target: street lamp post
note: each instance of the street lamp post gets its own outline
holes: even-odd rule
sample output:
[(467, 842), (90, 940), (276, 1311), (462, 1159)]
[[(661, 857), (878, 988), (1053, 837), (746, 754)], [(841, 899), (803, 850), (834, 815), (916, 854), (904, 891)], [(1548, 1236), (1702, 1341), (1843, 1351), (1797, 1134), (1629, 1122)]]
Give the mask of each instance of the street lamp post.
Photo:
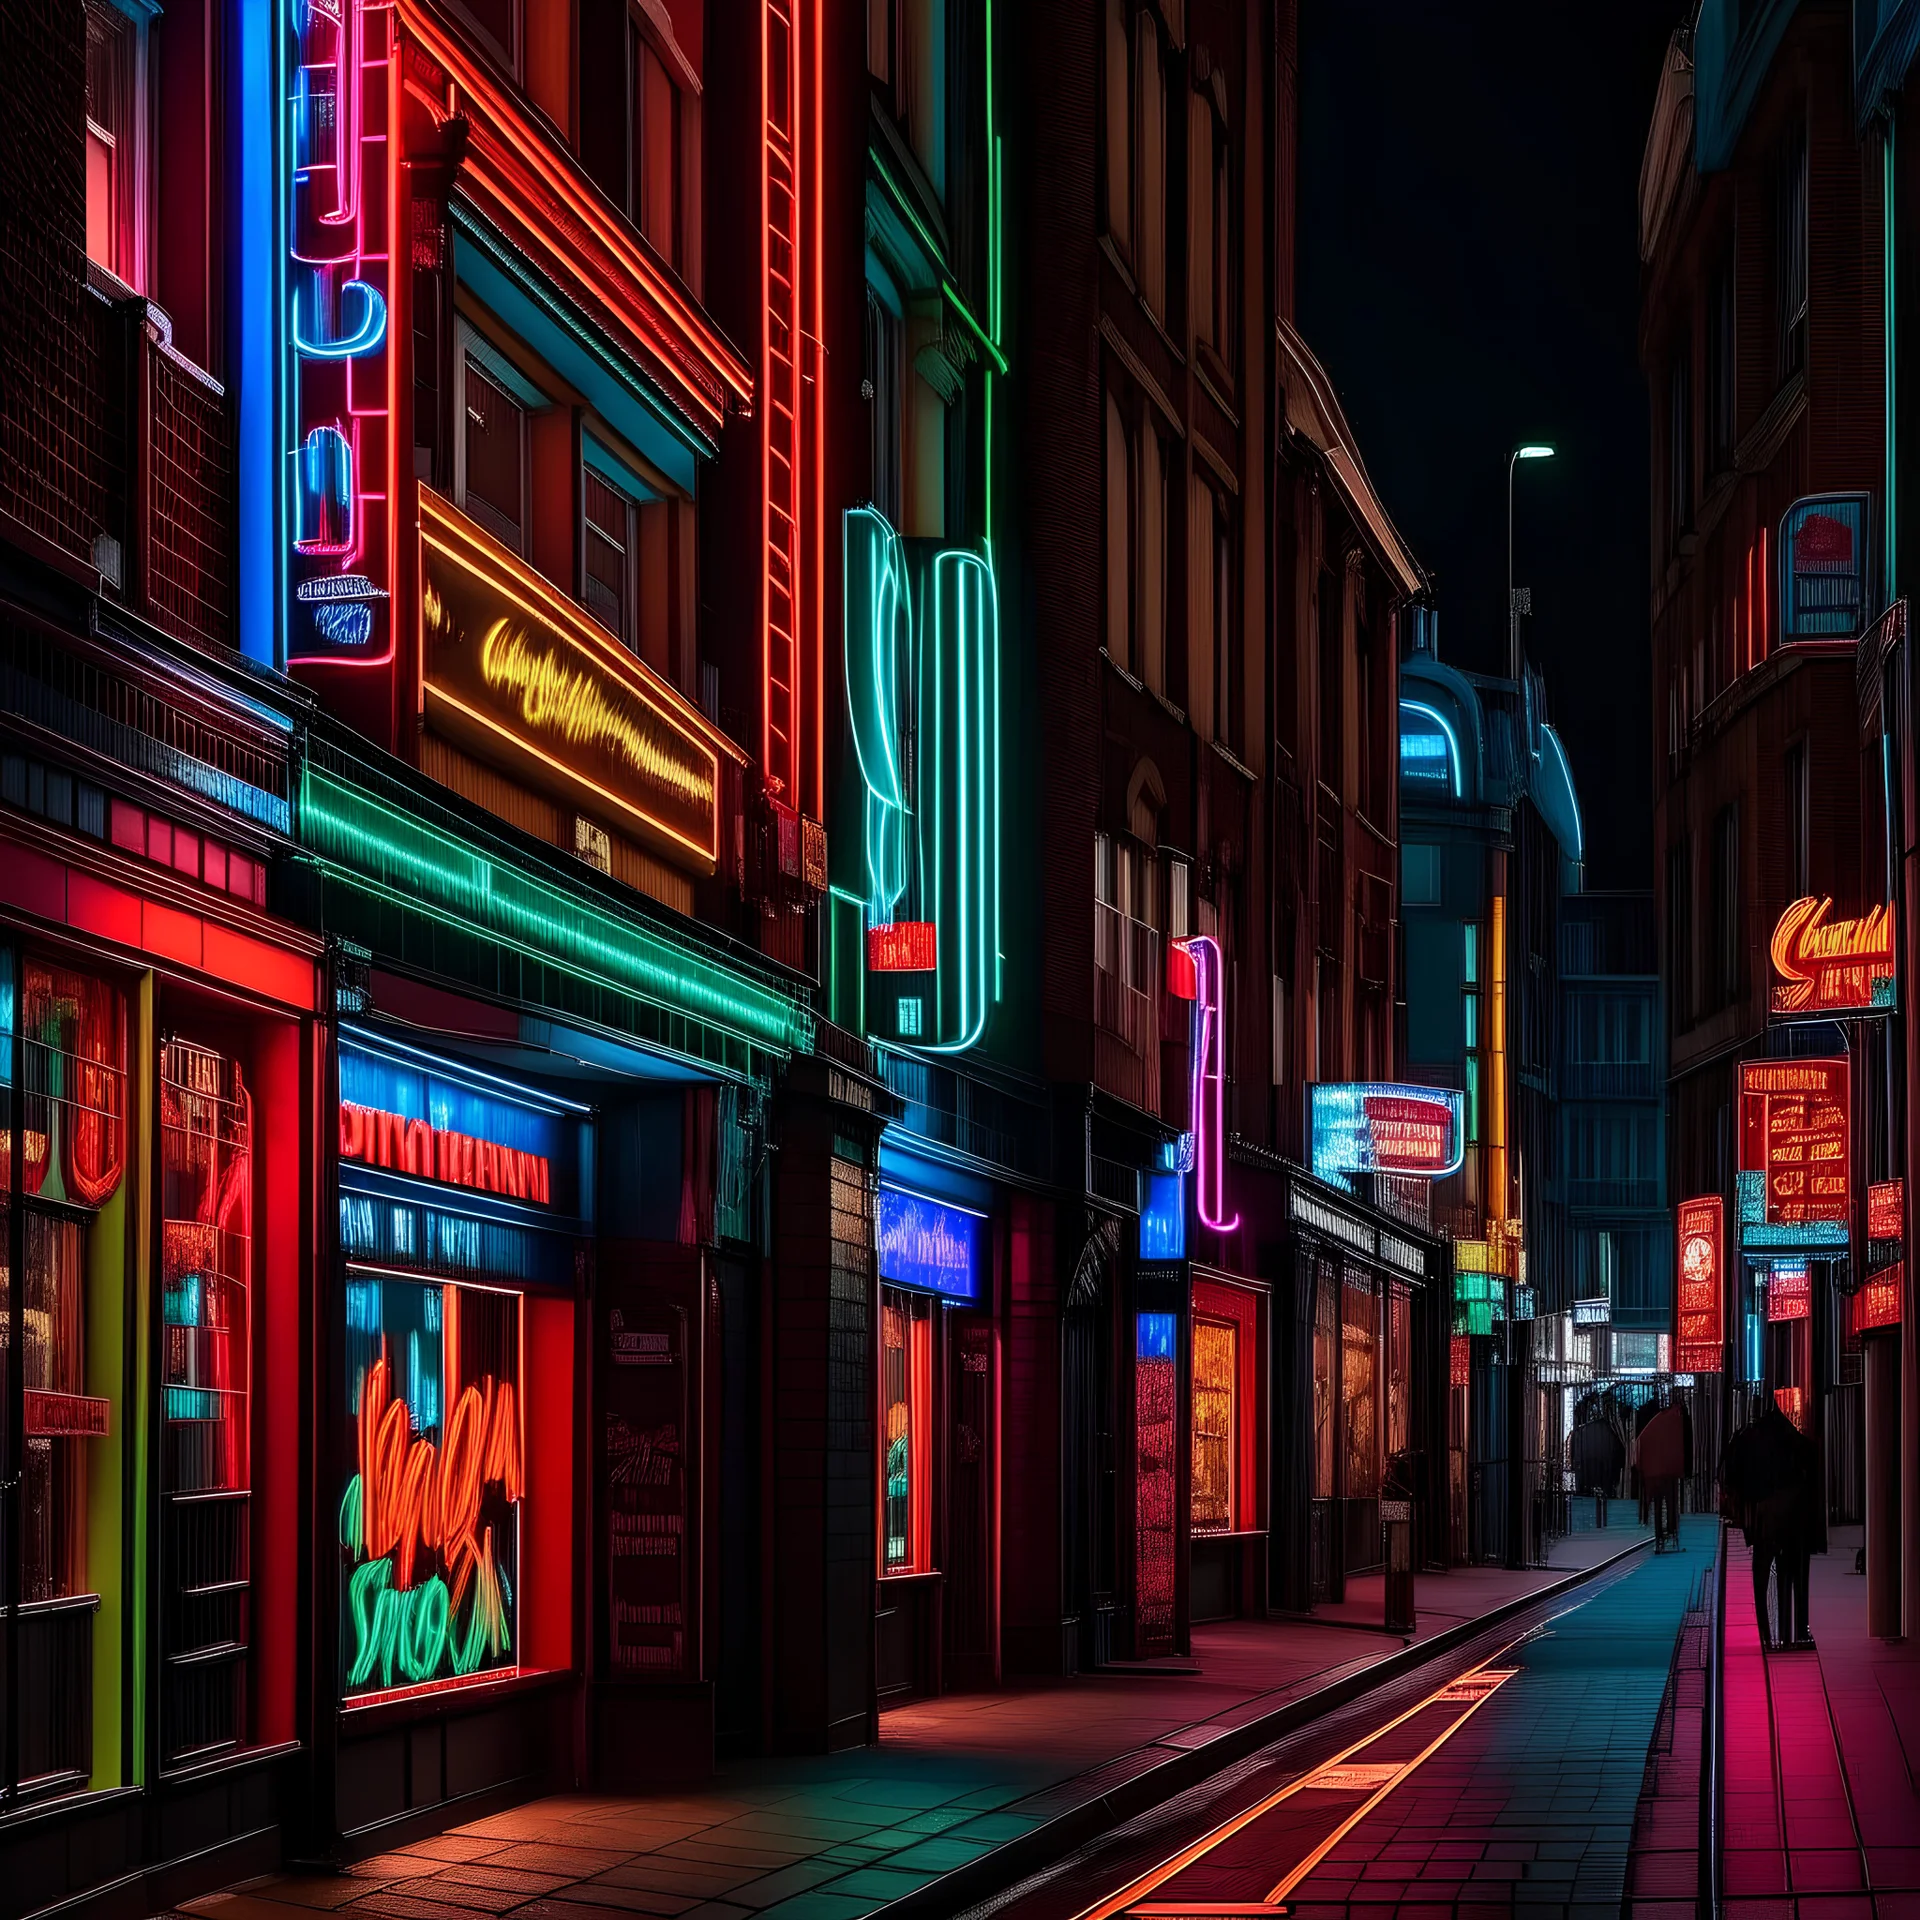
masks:
[(1550, 444), (1528, 443), (1515, 448), (1510, 455), (1507, 487), (1508, 549), (1507, 585), (1508, 594), (1510, 675), (1517, 684), (1521, 676), (1521, 654), (1519, 634), (1519, 610), (1514, 583), (1514, 475), (1516, 464), (1522, 460), (1547, 459), (1555, 456), (1557, 450)]

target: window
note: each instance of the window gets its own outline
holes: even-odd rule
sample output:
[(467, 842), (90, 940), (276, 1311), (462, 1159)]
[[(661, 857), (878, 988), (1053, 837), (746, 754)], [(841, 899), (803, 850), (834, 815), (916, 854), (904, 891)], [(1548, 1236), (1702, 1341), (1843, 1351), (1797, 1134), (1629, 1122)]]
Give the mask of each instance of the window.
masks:
[(580, 155), (585, 170), (632, 222), (663, 262), (699, 291), (699, 97), (696, 78), (669, 36), (628, 0), (582, 0), (579, 11)]
[(1786, 758), (1784, 798), (1787, 816), (1788, 874), (1790, 898), (1797, 899), (1811, 895), (1810, 843), (1809, 742), (1803, 738), (1789, 747)]
[(1110, 237), (1123, 256), (1131, 259), (1134, 233), (1133, 47), (1129, 0), (1105, 0), (1105, 178), (1107, 225)]
[(1668, 468), (1667, 489), (1670, 542), (1676, 543), (1691, 525), (1693, 501), (1692, 413), (1690, 339), (1683, 327), (1682, 337), (1673, 354), (1668, 377)]
[[(519, 1550), (524, 1493), (521, 1354), (522, 1295), (509, 1291), (353, 1273), (346, 1284), (347, 1381), (356, 1442), (355, 1467), (341, 1507), (341, 1655), (344, 1694), (358, 1704), (392, 1690), (430, 1686), (516, 1667), (520, 1647)], [(407, 1494), (429, 1471), (437, 1477), (435, 1512)]]
[(636, 575), (636, 503), (591, 466), (583, 468), (583, 598), (590, 612), (619, 639), (632, 646)]
[(1672, 1021), (1676, 1028), (1690, 1020), (1692, 1009), (1693, 879), (1691, 844), (1684, 836), (1669, 849), (1667, 864), (1666, 927), (1667, 943), (1665, 977), (1671, 997)]
[(1236, 1489), (1238, 1350), (1239, 1329), (1234, 1322), (1196, 1315), (1193, 1322), (1192, 1380), (1192, 1464), (1191, 1529), (1197, 1534), (1231, 1531), (1236, 1523)]
[(1189, 289), (1195, 340), (1207, 346), (1223, 367), (1232, 368), (1235, 242), (1231, 195), (1231, 149), (1225, 128), (1210, 98), (1196, 92), (1190, 99), (1190, 180)]
[(447, 366), (445, 277), (440, 271), (416, 270), (413, 274), (412, 322), (414, 385), (414, 468), (416, 477), (430, 485), (444, 485), (444, 379)]
[(1808, 294), (1808, 156), (1806, 126), (1800, 121), (1786, 135), (1776, 158), (1774, 185), (1774, 258), (1777, 377), (1784, 380), (1805, 367)]
[(1706, 390), (1708, 458), (1713, 471), (1723, 471), (1731, 462), (1736, 430), (1737, 379), (1735, 283), (1731, 248), (1710, 281), (1706, 341)]
[(871, 459), (871, 497), (874, 506), (895, 529), (902, 527), (902, 413), (904, 350), (904, 327), (900, 317), (870, 284), (866, 294), (866, 347)]
[(1234, 751), (1239, 749), (1242, 731), (1244, 695), (1235, 611), (1231, 509), (1226, 498), (1202, 482), (1196, 496), (1196, 549), (1193, 559), (1194, 573), (1202, 594), (1195, 631), (1208, 655), (1203, 669), (1210, 681), (1205, 701), (1195, 700), (1196, 715), (1204, 715), (1212, 738)]
[(1738, 815), (1736, 806), (1723, 808), (1715, 819), (1712, 852), (1712, 930), (1711, 959), (1716, 997), (1719, 1004), (1731, 999), (1740, 991), (1742, 971)]
[(470, 338), (462, 359), (462, 389), (459, 438), (460, 460), (458, 504), (515, 551), (525, 553), (528, 533), (529, 443), (527, 406), (508, 387), (504, 369), (489, 355), (484, 366)]
[(517, 73), (520, 47), (519, 22), (519, 0), (456, 0), (459, 8), (509, 69)]
[(1135, 534), (1139, 488), (1138, 438), (1111, 392), (1105, 401), (1104, 540), (1105, 547), (1106, 649), (1115, 663), (1132, 672), (1135, 659)]
[(1313, 1383), (1314, 1455), (1312, 1497), (1320, 1501), (1333, 1498), (1336, 1490), (1336, 1418), (1334, 1376), (1339, 1346), (1338, 1273), (1330, 1263), (1322, 1262), (1318, 1272), (1314, 1300)]
[(933, 1303), (928, 1297), (893, 1288), (882, 1288), (881, 1397), (884, 1437), (880, 1497), (880, 1560), (883, 1575), (933, 1571), (932, 1488)]
[(1129, 0), (1105, 0), (1105, 121), (1107, 228), (1114, 245), (1133, 270), (1139, 290), (1155, 314), (1166, 315), (1166, 184), (1167, 172), (1165, 52), (1157, 19), (1149, 8), (1134, 9)]
[(1344, 764), (1342, 750), (1342, 716), (1344, 689), (1344, 573), (1323, 566), (1319, 573), (1316, 610), (1318, 650), (1318, 700), (1320, 715), (1320, 755), (1319, 780), (1337, 792), (1342, 791)]
[(1378, 1417), (1378, 1340), (1379, 1302), (1374, 1283), (1364, 1270), (1348, 1267), (1341, 1290), (1341, 1380), (1345, 1467), (1344, 1495), (1349, 1498), (1375, 1498), (1380, 1490), (1380, 1466)]
[(86, 224), (88, 257), (131, 287), (144, 290), (146, 226), (144, 201), (145, 35), (131, 18), (108, 0), (86, 0)]

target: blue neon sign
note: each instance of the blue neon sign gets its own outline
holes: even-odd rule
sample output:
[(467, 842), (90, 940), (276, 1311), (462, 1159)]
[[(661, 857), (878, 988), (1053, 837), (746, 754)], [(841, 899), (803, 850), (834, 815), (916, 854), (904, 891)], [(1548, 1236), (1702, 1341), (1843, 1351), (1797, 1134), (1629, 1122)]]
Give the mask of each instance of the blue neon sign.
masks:
[(898, 1188), (882, 1185), (878, 1193), (877, 1229), (880, 1278), (886, 1281), (968, 1302), (978, 1299), (980, 1258), (985, 1222), (980, 1215)]

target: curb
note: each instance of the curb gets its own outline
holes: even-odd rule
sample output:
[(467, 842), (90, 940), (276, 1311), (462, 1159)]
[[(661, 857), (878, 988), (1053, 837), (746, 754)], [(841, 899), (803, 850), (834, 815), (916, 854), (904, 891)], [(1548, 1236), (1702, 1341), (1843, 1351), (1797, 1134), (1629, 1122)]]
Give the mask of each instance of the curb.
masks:
[(1354, 1672), (1149, 1767), (1102, 1793), (871, 1911), (866, 1920), (946, 1920), (1066, 1857), (1081, 1845), (1220, 1772), (1285, 1735), (1526, 1610), (1568, 1592), (1649, 1549), (1648, 1537), (1593, 1565), (1369, 1663)]

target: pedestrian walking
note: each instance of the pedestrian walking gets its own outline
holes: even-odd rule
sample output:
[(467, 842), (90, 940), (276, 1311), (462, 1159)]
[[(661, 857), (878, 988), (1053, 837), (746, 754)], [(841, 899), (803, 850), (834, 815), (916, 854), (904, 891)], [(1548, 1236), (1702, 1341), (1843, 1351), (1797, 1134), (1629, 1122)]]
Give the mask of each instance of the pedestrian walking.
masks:
[(1625, 1462), (1625, 1446), (1597, 1402), (1590, 1402), (1582, 1409), (1582, 1417), (1569, 1436), (1569, 1450), (1576, 1491), (1594, 1496), (1596, 1529), (1604, 1530), (1608, 1523), (1608, 1500), (1618, 1489), (1621, 1470)]
[(1651, 1510), (1657, 1552), (1678, 1544), (1679, 1488), (1685, 1469), (1687, 1450), (1684, 1418), (1677, 1405), (1670, 1405), (1657, 1412), (1640, 1432), (1637, 1454), (1642, 1487)]
[[(1762, 1412), (1732, 1437), (1722, 1455), (1720, 1474), (1722, 1516), (1741, 1526), (1751, 1552), (1756, 1619), (1763, 1648), (1812, 1649), (1808, 1605), (1811, 1553), (1826, 1550), (1825, 1504), (1820, 1481), (1818, 1449), (1779, 1409), (1770, 1392)], [(1777, 1593), (1778, 1632), (1769, 1616), (1768, 1584), (1771, 1576)]]

